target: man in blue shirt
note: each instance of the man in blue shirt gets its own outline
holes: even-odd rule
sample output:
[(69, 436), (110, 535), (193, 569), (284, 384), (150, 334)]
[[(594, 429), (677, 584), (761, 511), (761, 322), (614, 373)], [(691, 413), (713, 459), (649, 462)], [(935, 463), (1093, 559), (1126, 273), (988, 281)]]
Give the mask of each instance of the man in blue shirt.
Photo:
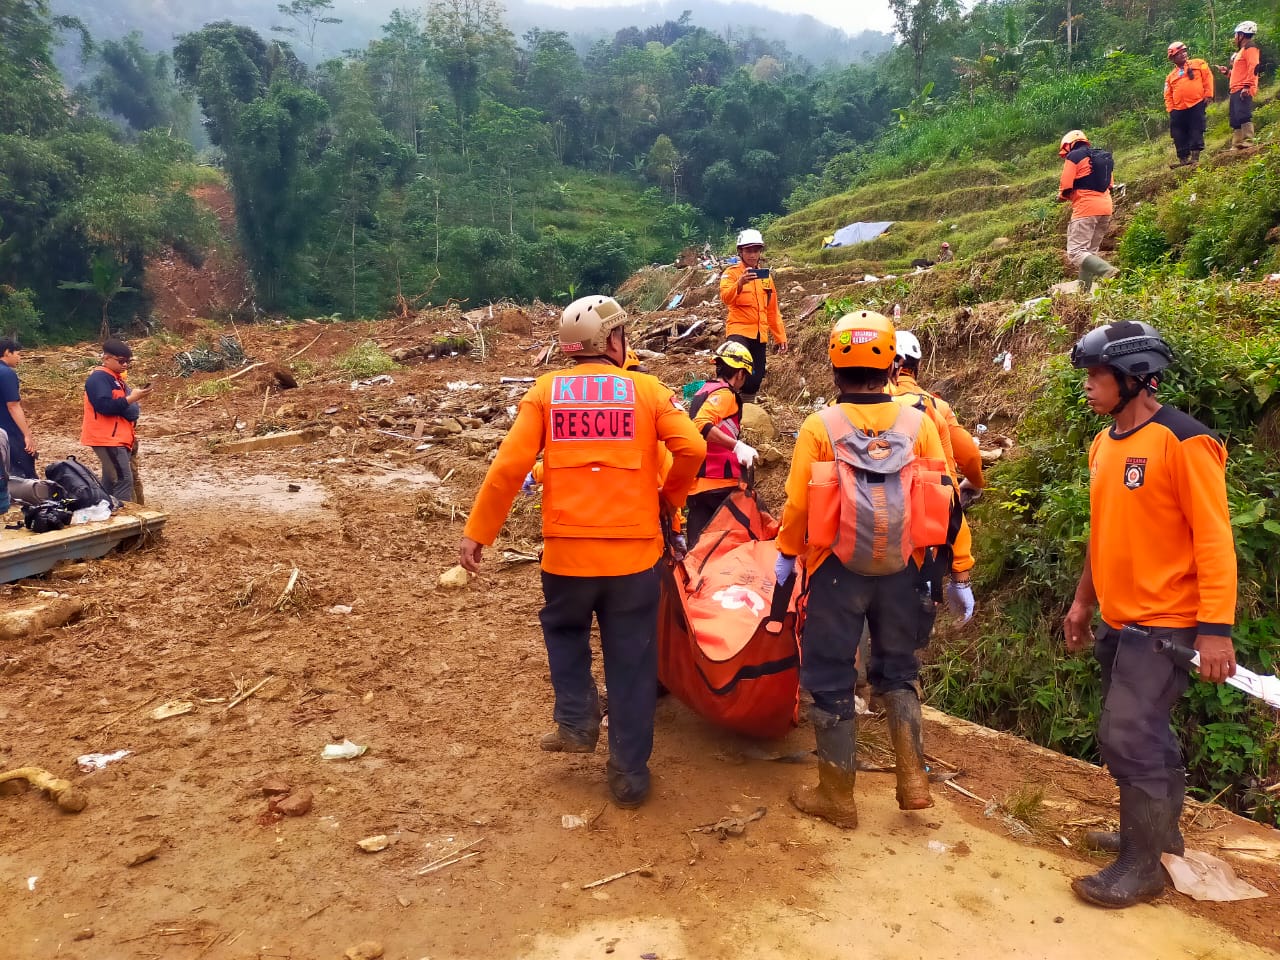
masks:
[(21, 349), (17, 341), (11, 338), (0, 339), (0, 429), (8, 435), (9, 457), (9, 475), (16, 477), (36, 479), (35, 459), (37, 451), (30, 427), (20, 401), (20, 383), (15, 369), (21, 358)]

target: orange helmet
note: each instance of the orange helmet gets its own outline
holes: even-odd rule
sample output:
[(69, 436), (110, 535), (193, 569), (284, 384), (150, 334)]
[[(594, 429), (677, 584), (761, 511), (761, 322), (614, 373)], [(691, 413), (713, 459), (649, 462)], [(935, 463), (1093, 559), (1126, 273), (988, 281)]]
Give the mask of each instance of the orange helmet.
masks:
[(1065, 157), (1075, 143), (1083, 141), (1086, 145), (1090, 143), (1083, 131), (1076, 129), (1068, 132), (1061, 138), (1059, 155)]
[(883, 370), (889, 370), (896, 358), (896, 343), (895, 330), (891, 320), (880, 314), (872, 311), (863, 310), (844, 315), (833, 325), (830, 336), (828, 351), (832, 366), (839, 368), (862, 367)]
[(1168, 46), (1167, 53), (1167, 58), (1172, 58), (1176, 53), (1188, 51), (1187, 45), (1181, 41), (1175, 41)]
[(642, 364), (637, 354), (632, 348), (628, 347), (626, 353), (623, 365), (623, 370), (641, 370)]

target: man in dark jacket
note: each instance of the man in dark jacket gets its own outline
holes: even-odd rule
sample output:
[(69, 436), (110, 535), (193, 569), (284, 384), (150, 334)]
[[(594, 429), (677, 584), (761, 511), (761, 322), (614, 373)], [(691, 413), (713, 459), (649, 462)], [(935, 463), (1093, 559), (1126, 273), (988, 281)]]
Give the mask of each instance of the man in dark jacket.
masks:
[(125, 342), (109, 338), (104, 344), (101, 364), (90, 373), (85, 384), (81, 443), (92, 448), (102, 464), (102, 484), (105, 490), (123, 502), (134, 500), (134, 480), (130, 453), (136, 444), (135, 425), (139, 415), (138, 402), (152, 392), (150, 387), (130, 388), (123, 377), (132, 360), (132, 350)]

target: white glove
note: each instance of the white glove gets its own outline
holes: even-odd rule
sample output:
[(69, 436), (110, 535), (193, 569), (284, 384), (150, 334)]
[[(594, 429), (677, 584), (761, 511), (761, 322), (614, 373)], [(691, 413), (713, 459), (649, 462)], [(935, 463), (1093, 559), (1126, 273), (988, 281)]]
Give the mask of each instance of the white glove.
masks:
[(531, 495), (535, 492), (537, 485), (532, 471), (527, 474), (521, 488), (521, 492), (527, 495)]
[(783, 584), (794, 572), (796, 564), (796, 557), (786, 555), (779, 553), (774, 570), (776, 583), (779, 585)]
[(758, 456), (758, 451), (754, 448), (740, 440), (735, 443), (733, 450), (734, 456), (740, 465), (745, 468), (751, 468)]
[(947, 603), (951, 612), (959, 618), (959, 625), (967, 623), (973, 616), (975, 604), (971, 583), (967, 581), (959, 582), (951, 580), (946, 587)]

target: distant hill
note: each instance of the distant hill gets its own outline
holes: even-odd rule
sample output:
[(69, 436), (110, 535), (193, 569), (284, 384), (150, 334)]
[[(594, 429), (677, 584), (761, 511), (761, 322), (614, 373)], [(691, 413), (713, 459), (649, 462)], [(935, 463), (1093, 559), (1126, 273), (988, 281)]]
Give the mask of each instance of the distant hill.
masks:
[[(579, 51), (627, 26), (643, 28), (678, 18), (688, 9), (694, 24), (724, 34), (729, 23), (737, 36), (755, 34), (783, 42), (791, 52), (818, 66), (830, 64), (844, 65), (873, 57), (893, 46), (890, 34), (866, 30), (854, 36), (806, 15), (782, 13), (749, 3), (677, 0), (621, 7), (568, 9), (518, 0), (507, 4), (507, 22), (518, 38), (531, 27), (568, 32)], [(140, 31), (149, 49), (170, 51), (176, 36), (198, 28), (207, 22), (224, 19), (250, 26), (265, 34), (282, 22), (273, 0), (224, 0), (216, 5), (200, 0), (101, 0), (89, 5), (80, 0), (51, 0), (54, 13), (79, 17), (97, 39), (115, 39), (135, 30)], [(363, 47), (378, 34), (393, 9), (420, 9), (415, 0), (335, 0), (333, 15), (342, 18), (343, 24), (319, 28), (314, 59), (322, 59)], [(73, 53), (64, 53), (62, 65), (71, 77), (78, 74)], [(300, 57), (313, 59), (305, 44), (295, 44)]]

